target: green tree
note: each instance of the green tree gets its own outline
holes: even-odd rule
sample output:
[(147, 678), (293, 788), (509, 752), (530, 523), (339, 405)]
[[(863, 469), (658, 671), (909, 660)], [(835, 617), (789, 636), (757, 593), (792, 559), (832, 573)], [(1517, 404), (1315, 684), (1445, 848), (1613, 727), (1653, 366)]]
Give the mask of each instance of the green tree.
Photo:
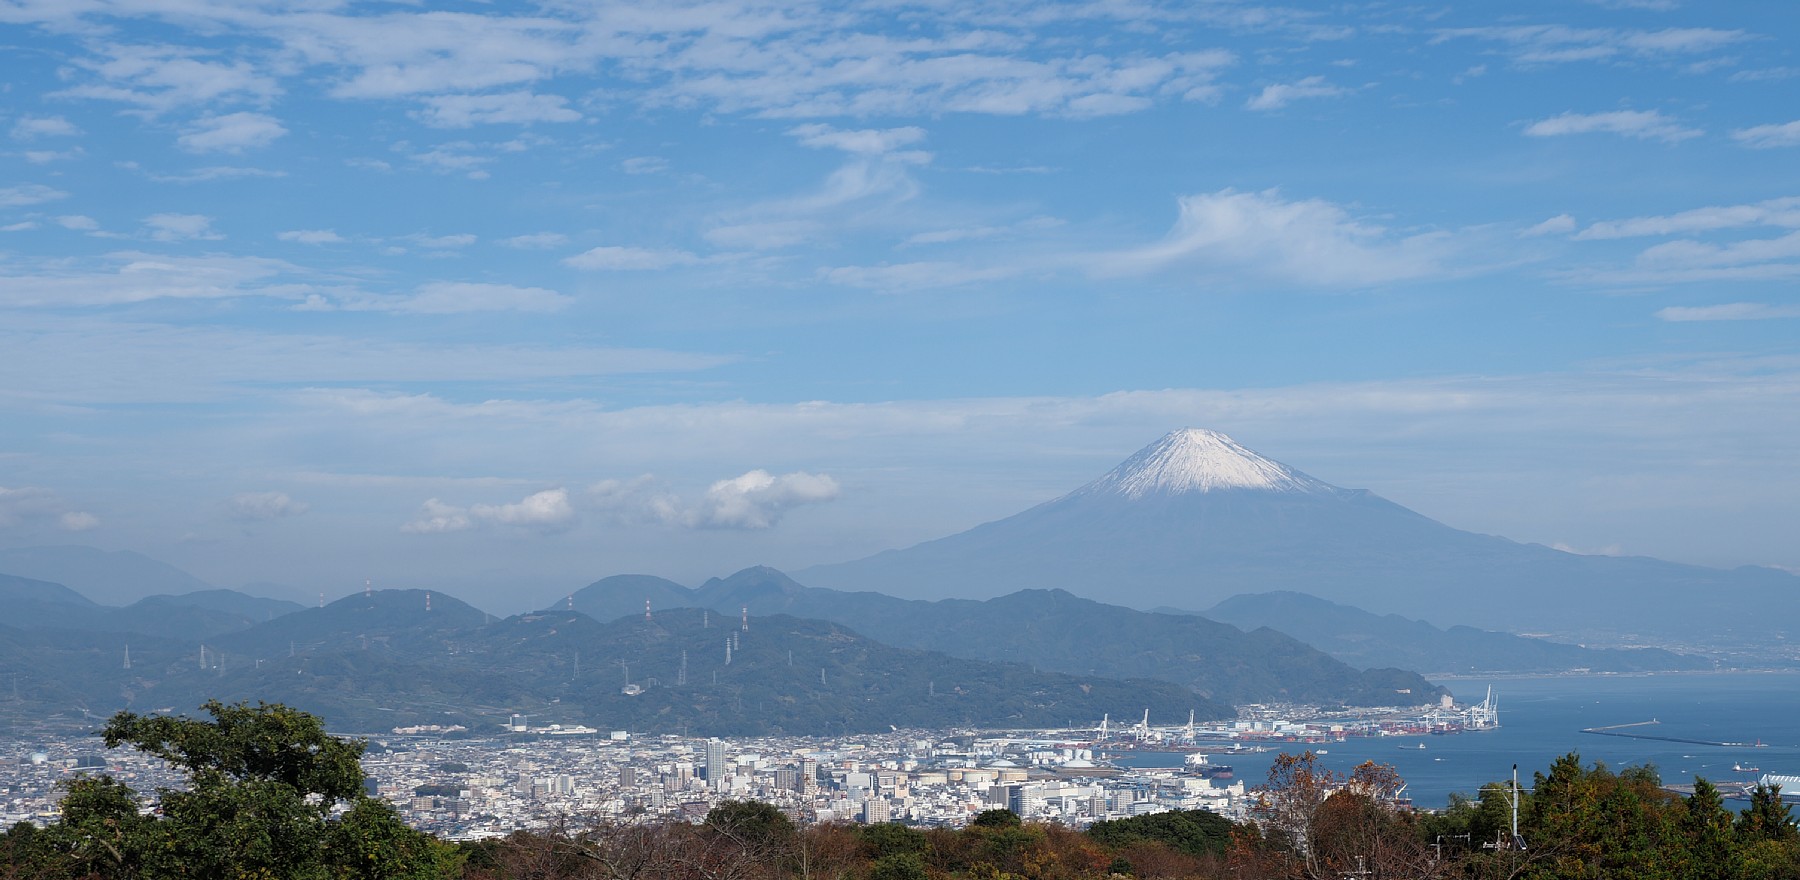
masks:
[(163, 880), (167, 878), (253, 878), (257, 880), (431, 880), (455, 874), (456, 850), (404, 825), (387, 804), (362, 794), (361, 742), (330, 737), (317, 717), (281, 705), (209, 702), (204, 707), (212, 720), (118, 713), (99, 731), (109, 747), (129, 745), (162, 758), (188, 773), (185, 790), (162, 789), (157, 794), (157, 816), (140, 815), (138, 793), (105, 776), (74, 780), (62, 803), (62, 820), (30, 839), (26, 854), (46, 877), (98, 876), (120, 880)]

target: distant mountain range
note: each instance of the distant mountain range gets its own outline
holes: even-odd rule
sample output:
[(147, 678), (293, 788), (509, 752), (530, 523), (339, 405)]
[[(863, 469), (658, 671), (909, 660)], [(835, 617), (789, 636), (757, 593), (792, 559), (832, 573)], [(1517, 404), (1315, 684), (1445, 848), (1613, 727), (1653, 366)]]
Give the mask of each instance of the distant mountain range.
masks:
[(128, 669), (121, 640), (104, 633), (0, 628), (0, 664), (16, 672), (17, 695), (0, 693), (0, 719), (15, 726), (48, 716), (90, 721), (121, 708), (191, 710), (206, 698), (272, 700), (321, 714), (335, 729), (374, 733), (400, 724), (456, 723), (487, 731), (513, 713), (606, 729), (709, 735), (863, 732), (897, 727), (1056, 726), (1151, 710), (1153, 716), (1216, 718), (1229, 715), (1230, 707), (1166, 682), (1038, 672), (1024, 665), (967, 660), (882, 644), (838, 625), (783, 616), (751, 618), (749, 628), (691, 608), (602, 624), (578, 612), (564, 611), (497, 619), (442, 594), (411, 590), (356, 594), (321, 608), (300, 610), (196, 646), (156, 638), (132, 640)]
[(1416, 674), (1397, 669), (1357, 670), (1274, 629), (1243, 630), (1196, 616), (1147, 613), (1081, 598), (1064, 591), (1028, 590), (985, 601), (949, 600), (930, 602), (806, 587), (774, 569), (757, 566), (691, 590), (661, 578), (631, 575), (603, 579), (571, 596), (574, 609), (603, 620), (642, 614), (646, 598), (653, 607), (695, 607), (712, 609), (729, 622), (746, 608), (753, 614), (785, 614), (834, 621), (893, 644), (981, 660), (1018, 662), (1065, 673), (1164, 680), (1228, 703), (1280, 701), (1388, 705), (1426, 702), (1440, 690)]
[(1277, 592), (1235, 596), (1204, 612), (1205, 617), (1247, 629), (1266, 627), (1288, 634), (1358, 668), (1391, 666), (1448, 674), (1505, 672), (1538, 673), (1586, 670), (1597, 672), (1692, 671), (1716, 669), (1717, 663), (1707, 658), (1655, 648), (1623, 649), (1592, 648), (1461, 626), (1442, 629), (1397, 615), (1378, 615), (1301, 593)]
[(229, 590), (209, 589), (178, 595), (150, 596), (123, 607), (101, 605), (65, 585), (0, 573), (0, 604), (6, 625), (21, 628), (46, 628), (165, 637), (175, 639), (198, 639), (243, 629), (303, 607), (295, 603), (249, 596)]
[(1585, 556), (1458, 530), (1362, 490), (1342, 489), (1260, 456), (1215, 431), (1188, 429), (1171, 433), (1083, 488), (1013, 516), (933, 541), (849, 562), (812, 567), (795, 573), (807, 584), (917, 598), (987, 598), (1027, 589), (1054, 589), (1140, 608), (1206, 609), (1243, 592), (1297, 591), (1375, 611), (1421, 618), (1438, 625), (1473, 624), (1510, 631), (1751, 640), (1778, 636), (1791, 629), (1800, 577), (1769, 568), (1714, 569), (1637, 557)]

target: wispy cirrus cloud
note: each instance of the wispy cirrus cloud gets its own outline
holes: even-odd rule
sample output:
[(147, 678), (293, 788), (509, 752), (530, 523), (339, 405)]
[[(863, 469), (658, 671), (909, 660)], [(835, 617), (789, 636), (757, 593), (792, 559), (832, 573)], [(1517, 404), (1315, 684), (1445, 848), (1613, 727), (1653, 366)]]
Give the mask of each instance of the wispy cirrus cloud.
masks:
[(1686, 126), (1658, 111), (1633, 111), (1626, 110), (1585, 114), (1569, 112), (1531, 123), (1523, 130), (1526, 135), (1536, 137), (1551, 137), (1595, 133), (1610, 133), (1636, 139), (1659, 140), (1668, 143), (1676, 143), (1704, 135), (1703, 130)]
[(1294, 101), (1341, 96), (1350, 93), (1350, 89), (1331, 84), (1322, 76), (1310, 76), (1292, 83), (1278, 83), (1265, 86), (1261, 91), (1246, 102), (1245, 107), (1252, 110), (1267, 111), (1282, 109)]
[(1659, 319), (1668, 322), (1755, 321), (1763, 320), (1800, 318), (1800, 305), (1775, 305), (1763, 303), (1737, 302), (1716, 305), (1688, 307), (1677, 306), (1660, 309), (1654, 314)]
[(1442, 232), (1404, 234), (1353, 216), (1341, 206), (1319, 199), (1287, 200), (1276, 190), (1253, 192), (1225, 190), (1179, 198), (1179, 218), (1160, 242), (1096, 256), (1091, 265), (1106, 276), (1162, 271), (1188, 273), (1197, 278), (1250, 277), (1313, 286), (1354, 288), (1416, 279), (1449, 273), (1452, 244)]
[(1744, 146), (1756, 149), (1769, 149), (1800, 146), (1800, 119), (1786, 123), (1754, 126), (1732, 131), (1730, 136)]
[(1714, 52), (1756, 39), (1747, 31), (1706, 28), (1669, 28), (1654, 30), (1603, 28), (1582, 28), (1559, 25), (1509, 25), (1440, 30), (1433, 39), (1437, 42), (1459, 39), (1473, 39), (1500, 44), (1519, 65), (1545, 65), (1582, 62), (1611, 62), (1629, 59), (1666, 60)]

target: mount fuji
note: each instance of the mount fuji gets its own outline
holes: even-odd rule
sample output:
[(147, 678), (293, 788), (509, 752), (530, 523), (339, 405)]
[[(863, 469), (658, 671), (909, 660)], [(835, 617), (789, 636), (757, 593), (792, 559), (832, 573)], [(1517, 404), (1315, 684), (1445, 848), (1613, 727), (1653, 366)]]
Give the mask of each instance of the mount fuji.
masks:
[(1206, 609), (1234, 595), (1278, 590), (1297, 591), (1381, 613), (1399, 613), (1436, 623), (1586, 637), (1708, 638), (1713, 642), (1769, 638), (1786, 630), (1800, 599), (1800, 577), (1768, 568), (1713, 569), (1640, 557), (1585, 556), (1455, 529), (1364, 490), (1341, 488), (1259, 455), (1218, 432), (1191, 428), (1172, 432), (1089, 484), (1026, 511), (947, 537), (849, 562), (817, 566), (794, 573), (806, 583), (837, 589), (877, 591), (910, 598), (989, 598), (1022, 589), (1054, 589), (1136, 608)]

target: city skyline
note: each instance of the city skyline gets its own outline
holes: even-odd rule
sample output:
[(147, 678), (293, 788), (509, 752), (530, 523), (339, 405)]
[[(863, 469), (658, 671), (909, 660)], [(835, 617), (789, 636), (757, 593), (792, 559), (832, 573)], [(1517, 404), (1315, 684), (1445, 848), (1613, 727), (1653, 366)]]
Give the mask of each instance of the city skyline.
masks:
[(12, 53), (0, 127), (0, 340), (0, 547), (75, 543), (148, 553), (224, 587), (263, 581), (344, 595), (364, 584), (437, 587), (483, 605), (532, 604), (606, 575), (639, 570), (691, 583), (760, 562), (795, 570), (944, 536), (1072, 491), (1169, 430), (1208, 427), (1330, 483), (1369, 490), (1453, 526), (1578, 551), (1800, 569), (1790, 534), (1800, 482), (1800, 298), (1800, 120), (1787, 96), (1799, 76), (1793, 16), (1761, 5), (1642, 2), (1536, 3), (1486, 10), (1196, 4), (1031, 4), (969, 11), (932, 5), (579, 7), (562, 3), (411, 6), (137, 1), (129, 4), (18, 2), (0, 10)]

